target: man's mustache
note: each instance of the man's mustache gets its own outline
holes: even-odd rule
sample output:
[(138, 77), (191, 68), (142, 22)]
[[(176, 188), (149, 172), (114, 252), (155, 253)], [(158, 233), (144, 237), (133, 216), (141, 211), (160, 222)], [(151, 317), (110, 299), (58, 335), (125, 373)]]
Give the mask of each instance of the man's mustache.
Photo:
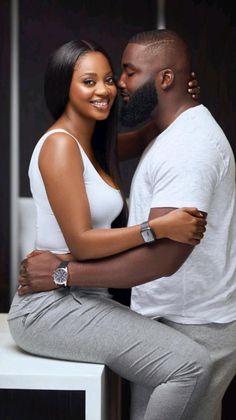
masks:
[(130, 96), (130, 95), (126, 90), (122, 89), (120, 89), (119, 94), (122, 98), (123, 99), (131, 97)]

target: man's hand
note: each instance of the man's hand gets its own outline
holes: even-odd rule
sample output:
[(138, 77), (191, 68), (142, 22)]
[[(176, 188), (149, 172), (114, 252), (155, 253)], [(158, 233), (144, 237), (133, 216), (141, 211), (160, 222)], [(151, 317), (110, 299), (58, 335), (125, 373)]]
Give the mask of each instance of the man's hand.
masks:
[(52, 278), (53, 271), (57, 268), (61, 261), (56, 255), (48, 251), (34, 251), (26, 257), (27, 258), (22, 261), (20, 267), (20, 271), (18, 293), (20, 295), (24, 295), (28, 293), (31, 293), (56, 289), (57, 287)]

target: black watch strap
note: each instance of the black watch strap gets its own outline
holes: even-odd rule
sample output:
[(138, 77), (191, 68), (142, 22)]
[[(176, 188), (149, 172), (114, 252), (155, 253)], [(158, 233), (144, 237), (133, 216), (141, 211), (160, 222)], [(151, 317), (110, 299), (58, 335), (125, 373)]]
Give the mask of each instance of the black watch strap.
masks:
[(57, 268), (67, 268), (68, 265), (70, 261), (62, 261)]

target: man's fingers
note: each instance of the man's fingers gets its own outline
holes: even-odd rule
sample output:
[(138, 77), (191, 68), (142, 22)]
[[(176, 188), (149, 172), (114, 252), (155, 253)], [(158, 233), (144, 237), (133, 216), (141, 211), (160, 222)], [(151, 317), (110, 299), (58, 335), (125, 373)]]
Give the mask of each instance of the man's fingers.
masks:
[(28, 254), (27, 253), (27, 258), (33, 257), (40, 254), (47, 252), (49, 251), (37, 250), (33, 250), (33, 251)]
[(19, 285), (17, 289), (18, 294), (21, 296), (26, 294), (30, 292), (29, 288), (30, 287), (26, 286)]
[(20, 275), (18, 279), (18, 283), (22, 286), (26, 285), (28, 282), (27, 277), (23, 275)]
[(26, 273), (25, 267), (20, 266), (20, 268), (19, 272), (20, 276), (24, 276)]

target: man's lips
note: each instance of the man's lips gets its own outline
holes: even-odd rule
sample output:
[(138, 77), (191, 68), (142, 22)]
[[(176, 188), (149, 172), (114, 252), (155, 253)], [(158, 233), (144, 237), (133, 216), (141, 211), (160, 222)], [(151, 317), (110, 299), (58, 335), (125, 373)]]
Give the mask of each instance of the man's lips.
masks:
[(128, 102), (129, 100), (129, 94), (126, 92), (122, 91), (121, 94), (122, 99), (124, 102)]

